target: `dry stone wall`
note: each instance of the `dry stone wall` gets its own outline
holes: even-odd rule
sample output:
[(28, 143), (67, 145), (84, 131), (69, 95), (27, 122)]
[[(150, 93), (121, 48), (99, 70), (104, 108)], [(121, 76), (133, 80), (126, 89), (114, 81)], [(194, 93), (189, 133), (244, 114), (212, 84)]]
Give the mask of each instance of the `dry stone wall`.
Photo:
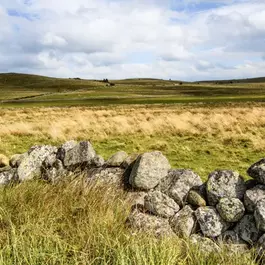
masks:
[(177, 236), (188, 239), (194, 244), (198, 244), (205, 251), (220, 251), (220, 245), (229, 244), (231, 250), (242, 251), (254, 247), (259, 255), (263, 255), (265, 248), (265, 158), (259, 161), (251, 166), (246, 173), (253, 179), (246, 181), (236, 172), (229, 170), (217, 170), (209, 174), (208, 180), (204, 183), (198, 174), (188, 169), (171, 169), (168, 160), (162, 153), (157, 151), (138, 155), (128, 155), (122, 151), (115, 154), (106, 161), (96, 153), (90, 142), (86, 141), (81, 142), (69, 141), (59, 147), (51, 146), (33, 146), (27, 153), (13, 155), (9, 161), (6, 157), (0, 155), (0, 185), (7, 185), (37, 178), (41, 178), (56, 184), (70, 174), (81, 174), (87, 177), (88, 181), (94, 180), (101, 181), (107, 185), (114, 185), (127, 191), (133, 200), (131, 212), (127, 219), (126, 224), (130, 229), (150, 233), (159, 236)]

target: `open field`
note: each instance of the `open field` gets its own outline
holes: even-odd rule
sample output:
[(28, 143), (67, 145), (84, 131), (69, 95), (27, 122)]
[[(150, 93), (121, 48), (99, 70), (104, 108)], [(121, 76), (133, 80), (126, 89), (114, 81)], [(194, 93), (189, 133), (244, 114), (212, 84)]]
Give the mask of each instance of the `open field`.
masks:
[[(154, 150), (161, 150), (169, 159), (173, 168), (191, 168), (205, 180), (210, 172), (218, 168), (237, 170), (247, 179), (246, 170), (253, 163), (265, 156), (265, 102), (265, 83), (248, 84), (234, 83), (216, 85), (212, 83), (172, 85), (173, 81), (149, 80), (131, 80), (111, 81), (117, 84), (113, 87), (106, 87), (103, 83), (96, 81), (57, 79), (43, 77), (10, 75), (9, 78), (0, 76), (0, 152), (8, 156), (26, 151), (34, 144), (51, 144), (58, 145), (70, 139), (83, 140), (90, 140), (98, 153), (106, 159), (116, 151), (123, 150), (129, 153), (138, 153)], [(250, 252), (232, 255), (227, 250), (220, 254), (215, 253), (207, 257), (188, 243), (177, 238), (155, 238), (149, 235), (133, 234), (123, 225), (130, 208), (122, 192), (98, 186), (85, 189), (79, 180), (68, 180), (56, 186), (38, 181), (22, 183), (13, 187), (2, 188), (0, 195), (1, 208), (0, 221), (0, 264), (57, 264), (73, 264), (162, 265), (189, 264), (194, 265), (237, 264), (255, 265), (255, 255)]]
[(242, 104), (212, 107), (188, 106), (142, 106), (101, 108), (84, 108), (80, 107), (70, 108), (50, 108), (2, 109), (0, 116), (0, 142), (0, 152), (9, 155), (19, 152), (25, 152), (31, 145), (47, 143), (59, 144), (70, 139), (90, 139), (98, 152), (106, 158), (118, 150), (124, 150), (129, 153), (153, 150), (160, 150), (168, 156), (173, 167), (181, 168), (189, 168), (193, 169), (205, 178), (210, 171), (220, 168), (229, 168), (240, 171), (245, 177), (245, 171), (251, 163), (264, 156), (265, 141), (264, 137), (265, 129), (265, 109), (263, 104)]
[(264, 79), (250, 80), (253, 83), (245, 83), (245, 81), (214, 82), (184, 83), (177, 81), (170, 81), (155, 79), (140, 79), (114, 80), (110, 81), (114, 86), (95, 80), (69, 79), (61, 79), (30, 75), (16, 74), (0, 74), (0, 107), (14, 107), (69, 106), (97, 106), (139, 104), (161, 104), (192, 103), (208, 103), (245, 102), (265, 102), (265, 84)]

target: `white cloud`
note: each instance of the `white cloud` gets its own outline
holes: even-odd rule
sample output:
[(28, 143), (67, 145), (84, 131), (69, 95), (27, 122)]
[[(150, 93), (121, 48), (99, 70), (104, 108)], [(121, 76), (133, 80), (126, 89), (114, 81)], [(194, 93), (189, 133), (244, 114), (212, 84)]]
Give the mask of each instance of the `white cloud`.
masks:
[(228, 1), (224, 0), (216, 1), (209, 1), (192, 0), (188, 1), (166, 0), (150, 0), (146, 1), (134, 0), (123, 1), (119, 0), (56, 0), (34, 0), (25, 2), (21, 0), (2, 0), (0, 4), (0, 71), (19, 71), (36, 73), (46, 75), (69, 77), (77, 76), (89, 78), (107, 78), (146, 77), (173, 78), (189, 80), (219, 78), (232, 78), (264, 75), (265, 37), (265, 1)]

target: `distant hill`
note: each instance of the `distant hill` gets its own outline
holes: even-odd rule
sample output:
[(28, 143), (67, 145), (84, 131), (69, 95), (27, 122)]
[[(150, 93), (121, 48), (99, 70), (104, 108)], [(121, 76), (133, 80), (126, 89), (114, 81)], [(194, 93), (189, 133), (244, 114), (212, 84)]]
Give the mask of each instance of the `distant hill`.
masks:
[(202, 81), (198, 81), (196, 82), (207, 83), (214, 83), (221, 84), (238, 83), (264, 83), (265, 81), (265, 77), (256, 77), (258, 78), (254, 78), (238, 79), (221, 80), (212, 80)]

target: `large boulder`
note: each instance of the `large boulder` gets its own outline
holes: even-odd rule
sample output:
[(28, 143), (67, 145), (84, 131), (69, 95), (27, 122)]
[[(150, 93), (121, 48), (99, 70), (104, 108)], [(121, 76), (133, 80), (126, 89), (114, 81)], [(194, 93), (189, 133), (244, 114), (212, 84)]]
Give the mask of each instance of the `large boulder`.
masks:
[(174, 215), (178, 212), (180, 208), (178, 204), (171, 198), (164, 194), (159, 191), (154, 191), (149, 193), (148, 193), (145, 198), (144, 203), (145, 209), (155, 215), (166, 218), (172, 217)]
[(167, 159), (161, 152), (156, 151), (149, 153), (145, 153), (139, 156), (136, 161), (134, 165), (131, 173), (129, 179), (129, 183), (135, 188), (144, 190), (148, 190), (152, 189), (158, 185), (161, 179), (162, 179), (167, 175), (170, 168), (170, 165)]
[(220, 215), (225, 221), (230, 222), (236, 222), (238, 221), (244, 216), (245, 210), (244, 204), (238, 199), (236, 198), (221, 198), (219, 202), (216, 207), (216, 208)]
[(258, 185), (246, 191), (244, 197), (244, 203), (246, 208), (248, 212), (254, 212), (255, 208), (256, 205), (258, 201), (265, 198), (265, 186), (263, 185)]
[(174, 233), (171, 228), (169, 224), (168, 219), (166, 219), (138, 211), (136, 208), (134, 211), (132, 211), (128, 218), (127, 217), (126, 224), (131, 228), (140, 231), (154, 234), (158, 236), (164, 236), (173, 235)]
[(236, 172), (228, 170), (219, 170), (213, 172), (209, 175), (209, 179), (208, 179), (206, 188), (209, 205), (214, 206), (218, 203), (220, 199), (225, 197), (228, 198), (237, 198), (241, 200), (243, 199), (246, 188), (244, 183), (244, 179)]
[(38, 146), (33, 148), (29, 151), (29, 152), (28, 156), (23, 159), (20, 164), (17, 170), (18, 177), (20, 181), (29, 180), (30, 180), (36, 177), (40, 177), (41, 173), (42, 165), (44, 161), (48, 156), (52, 156), (54, 159), (56, 152), (57, 154), (57, 148), (53, 146)]
[(250, 215), (245, 215), (237, 224), (234, 230), (240, 237), (243, 240), (252, 245), (257, 241), (261, 234), (260, 233), (256, 226), (256, 224), (254, 216), (249, 214)]
[(256, 223), (257, 230), (258, 229), (262, 231), (265, 232), (265, 199), (262, 199), (258, 201), (256, 205), (254, 215)]
[(200, 207), (195, 211), (195, 215), (200, 226), (202, 232), (204, 236), (210, 237), (213, 238), (219, 236), (229, 228), (229, 224), (223, 220), (214, 207)]
[(190, 206), (187, 205), (181, 210), (173, 217), (171, 218), (170, 223), (172, 229), (178, 236), (186, 238), (188, 237), (194, 232), (196, 223), (196, 219), (193, 211)]
[(2, 154), (0, 154), (0, 168), (3, 168), (9, 165), (9, 161), (8, 157)]
[(247, 171), (248, 175), (258, 181), (259, 183), (264, 184), (265, 184), (265, 158), (264, 158), (259, 161), (253, 164)]
[(64, 148), (65, 152), (64, 154), (63, 163), (66, 168), (70, 170), (74, 170), (78, 169), (83, 170), (88, 167), (94, 164), (94, 160), (96, 157), (96, 153), (92, 146), (90, 142), (86, 141), (85, 141), (75, 144), (73, 148), (69, 149), (68, 150)]
[(125, 161), (128, 156), (128, 154), (127, 153), (123, 151), (120, 151), (116, 153), (109, 158), (106, 163), (108, 165), (106, 166), (115, 167), (120, 167), (124, 161)]
[(197, 174), (190, 170), (181, 169), (179, 170), (171, 170), (167, 176), (162, 180), (160, 184), (157, 188), (157, 190), (161, 190), (160, 191), (167, 194), (176, 201), (179, 205), (184, 206), (187, 200), (187, 197), (189, 192), (192, 188), (197, 187), (202, 185), (202, 181), (200, 177)]

